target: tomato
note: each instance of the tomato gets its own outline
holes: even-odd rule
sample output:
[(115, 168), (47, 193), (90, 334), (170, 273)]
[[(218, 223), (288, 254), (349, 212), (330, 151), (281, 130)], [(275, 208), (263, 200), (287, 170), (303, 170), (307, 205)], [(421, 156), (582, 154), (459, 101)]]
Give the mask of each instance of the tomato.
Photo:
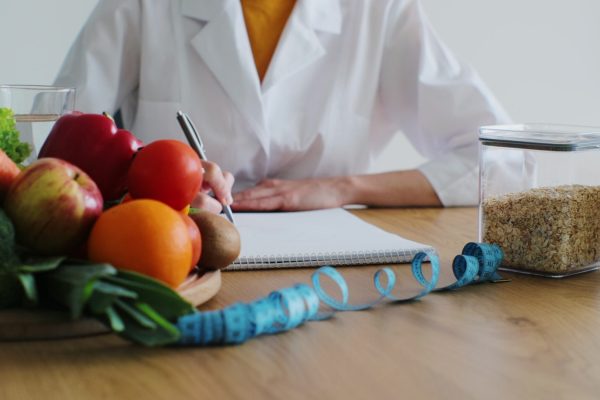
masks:
[(170, 206), (176, 210), (181, 210), (193, 201), (202, 185), (203, 172), (200, 158), (191, 147), (184, 143), (174, 140), (157, 140), (140, 149), (136, 155), (128, 172), (127, 181), (128, 189), (133, 199), (152, 199), (160, 201)]
[(200, 259), (202, 250), (202, 246), (201, 233), (196, 223), (187, 215), (180, 215), (186, 223), (192, 244), (192, 258), (191, 269), (193, 270), (198, 263)]

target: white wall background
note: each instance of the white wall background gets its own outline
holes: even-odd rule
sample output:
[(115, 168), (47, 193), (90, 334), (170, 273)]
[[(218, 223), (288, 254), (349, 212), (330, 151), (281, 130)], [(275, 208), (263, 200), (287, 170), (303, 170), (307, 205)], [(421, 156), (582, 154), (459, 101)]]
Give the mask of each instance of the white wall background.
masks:
[[(556, 122), (600, 126), (600, 0), (422, 0), (432, 22), (444, 40), (460, 58), (472, 64), (479, 72), (516, 121)], [(98, 0), (0, 0), (0, 83), (48, 84), (52, 82), (73, 39)], [(413, 167), (423, 160), (403, 138), (399, 137), (379, 161), (376, 170)]]

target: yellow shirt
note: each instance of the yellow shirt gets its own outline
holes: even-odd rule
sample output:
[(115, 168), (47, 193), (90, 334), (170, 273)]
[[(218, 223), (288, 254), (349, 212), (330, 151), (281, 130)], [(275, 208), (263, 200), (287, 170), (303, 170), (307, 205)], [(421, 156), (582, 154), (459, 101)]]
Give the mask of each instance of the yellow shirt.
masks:
[(272, 57), (274, 53), (283, 30), (295, 4), (295, 0), (241, 0), (246, 26), (257, 70), (261, 81), (263, 80)]

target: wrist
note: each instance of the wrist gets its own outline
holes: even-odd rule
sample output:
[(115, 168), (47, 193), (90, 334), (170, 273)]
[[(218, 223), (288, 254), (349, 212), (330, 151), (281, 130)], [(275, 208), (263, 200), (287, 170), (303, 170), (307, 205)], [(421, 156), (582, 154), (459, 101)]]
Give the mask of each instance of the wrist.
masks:
[(340, 205), (357, 204), (370, 206), (387, 207), (422, 206), (442, 206), (440, 200), (431, 184), (423, 174), (417, 170), (409, 170), (405, 171), (397, 171), (375, 174), (339, 177), (333, 178)]
[(362, 204), (360, 200), (361, 198), (360, 193), (360, 177), (356, 176), (342, 176), (333, 178), (334, 182), (334, 186), (336, 189), (339, 204), (342, 206), (352, 204)]

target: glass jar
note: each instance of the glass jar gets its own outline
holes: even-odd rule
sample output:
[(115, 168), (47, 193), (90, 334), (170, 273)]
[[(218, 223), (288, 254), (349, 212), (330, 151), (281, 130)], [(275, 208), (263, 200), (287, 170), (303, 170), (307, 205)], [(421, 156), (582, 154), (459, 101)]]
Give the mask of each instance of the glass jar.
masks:
[(500, 269), (552, 277), (563, 277), (600, 268), (600, 128), (541, 124), (522, 124), (520, 125), (487, 126), (480, 128), (480, 178), (479, 241), (497, 243), (506, 254)]
[(0, 84), (0, 108), (9, 108), (15, 116), (16, 128), (20, 134), (20, 140), (29, 143), (32, 149), (31, 155), (25, 164), (37, 159), (37, 155), (56, 120), (62, 115), (73, 111), (75, 106), (75, 89), (71, 88), (39, 85), (10, 85)]

